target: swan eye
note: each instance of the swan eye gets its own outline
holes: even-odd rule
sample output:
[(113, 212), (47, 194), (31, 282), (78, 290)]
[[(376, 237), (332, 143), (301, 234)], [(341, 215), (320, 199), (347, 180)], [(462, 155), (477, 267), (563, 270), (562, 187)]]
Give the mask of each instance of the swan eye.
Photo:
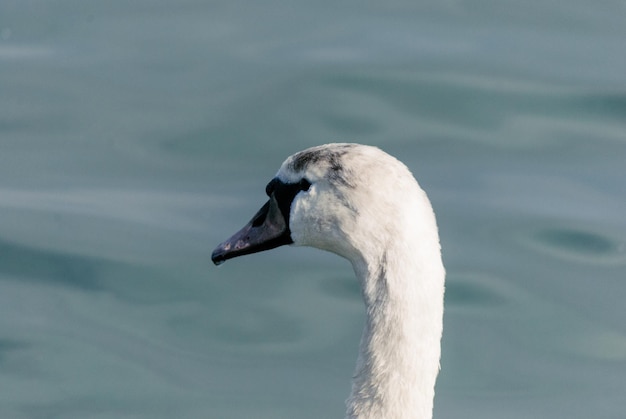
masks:
[(268, 183), (266, 187), (266, 193), (268, 197), (276, 192), (282, 194), (284, 189), (292, 190), (301, 191), (308, 191), (311, 185), (309, 181), (303, 178), (298, 183), (292, 184), (286, 184), (275, 178)]
[(303, 178), (304, 179), (301, 179), (298, 185), (299, 185), (300, 190), (304, 191), (308, 191), (311, 185), (311, 183), (307, 180)]

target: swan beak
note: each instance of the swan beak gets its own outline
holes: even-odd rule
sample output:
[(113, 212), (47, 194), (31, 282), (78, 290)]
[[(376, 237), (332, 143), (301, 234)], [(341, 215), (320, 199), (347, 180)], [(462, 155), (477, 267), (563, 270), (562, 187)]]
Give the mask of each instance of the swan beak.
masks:
[(217, 246), (213, 252), (211, 257), (214, 264), (218, 265), (232, 258), (275, 248), (279, 246), (293, 243), (288, 225), (273, 194), (269, 201), (259, 210), (249, 223), (231, 237)]

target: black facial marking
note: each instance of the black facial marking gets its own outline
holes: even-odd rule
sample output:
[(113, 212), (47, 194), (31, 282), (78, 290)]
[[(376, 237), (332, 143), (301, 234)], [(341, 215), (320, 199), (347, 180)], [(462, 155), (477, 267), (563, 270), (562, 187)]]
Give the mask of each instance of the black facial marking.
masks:
[(299, 184), (300, 190), (304, 191), (308, 191), (311, 185), (311, 184), (308, 180), (303, 178), (303, 179), (300, 180)]
[(267, 184), (266, 189), (266, 193), (268, 197), (271, 196), (274, 191), (278, 182), (279, 183), (281, 182), (276, 178), (274, 178)]
[(309, 181), (303, 178), (297, 183), (286, 183), (276, 178), (275, 178), (270, 181), (266, 187), (266, 192), (268, 196), (274, 195), (279, 208), (284, 218), (289, 226), (289, 216), (292, 202), (296, 195), (301, 191), (306, 191), (310, 188), (311, 184)]

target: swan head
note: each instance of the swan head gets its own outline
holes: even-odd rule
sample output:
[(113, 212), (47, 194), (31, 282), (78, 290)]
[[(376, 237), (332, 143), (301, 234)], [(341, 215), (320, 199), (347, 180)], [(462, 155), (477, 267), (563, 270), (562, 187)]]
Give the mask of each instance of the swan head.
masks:
[(269, 199), (246, 226), (218, 246), (212, 254), (213, 263), (219, 264), (230, 258), (271, 249), (286, 244), (309, 246), (335, 253), (352, 261), (362, 260), (388, 246), (390, 241), (401, 234), (400, 225), (404, 229), (412, 224), (415, 216), (413, 201), (422, 197), (423, 193), (406, 167), (396, 159), (375, 147), (353, 144), (342, 143), (324, 145), (307, 149), (288, 157), (281, 166), (275, 177), (267, 184), (266, 191)]
[(368, 319), (365, 324), (351, 395), (347, 402), (349, 418), (414, 417), (431, 418), (435, 383), (439, 368), (445, 271), (443, 267), (435, 218), (428, 199), (406, 166), (377, 148), (355, 144), (328, 144), (303, 150), (287, 158), (266, 188), (268, 200), (247, 225), (217, 247), (212, 254), (213, 263), (219, 264), (231, 258), (290, 244), (314, 247), (335, 253), (350, 261), (360, 281)]

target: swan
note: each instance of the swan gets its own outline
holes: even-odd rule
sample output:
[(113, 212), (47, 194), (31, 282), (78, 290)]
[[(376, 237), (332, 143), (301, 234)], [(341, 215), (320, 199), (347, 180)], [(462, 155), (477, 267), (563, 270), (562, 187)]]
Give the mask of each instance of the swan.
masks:
[(346, 402), (346, 418), (373, 419), (421, 419), (432, 418), (435, 381), (439, 371), (445, 273), (435, 216), (428, 198), (406, 166), (395, 158), (375, 147), (357, 144), (333, 143), (306, 149), (287, 158), (265, 189), (269, 199), (246, 226), (218, 246), (212, 253), (212, 260), (216, 265), (232, 258), (289, 244), (313, 247), (332, 252), (349, 260), (360, 283), (366, 316), (351, 393)]

